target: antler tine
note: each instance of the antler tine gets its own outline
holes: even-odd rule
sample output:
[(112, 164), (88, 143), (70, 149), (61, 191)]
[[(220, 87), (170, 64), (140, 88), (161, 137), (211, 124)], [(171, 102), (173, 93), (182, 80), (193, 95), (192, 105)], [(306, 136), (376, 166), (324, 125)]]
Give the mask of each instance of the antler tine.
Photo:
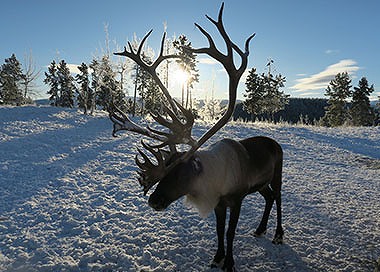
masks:
[(164, 48), (164, 44), (166, 33), (164, 33), (162, 38), (161, 43), (160, 53), (156, 60), (151, 64), (146, 63), (141, 57), (142, 47), (143, 49), (144, 44), (153, 31), (153, 28), (144, 36), (139, 45), (137, 52), (134, 51), (132, 45), (128, 41), (129, 51), (124, 47), (124, 52), (115, 53), (113, 54), (121, 56), (125, 56), (133, 60), (152, 76), (153, 80), (157, 83), (168, 101), (173, 110), (176, 111), (175, 105), (174, 104), (173, 99), (170, 95), (168, 90), (159, 77), (156, 72), (156, 68), (165, 60), (172, 58), (182, 58), (179, 56), (174, 54), (168, 55), (163, 55)]
[(165, 55), (163, 54), (164, 50), (164, 45), (166, 36), (166, 32), (164, 32), (161, 41), (160, 51), (159, 55), (155, 61), (151, 66), (152, 69), (155, 70), (159, 64), (163, 61), (167, 59), (174, 58), (181, 58), (181, 56), (175, 54)]
[[(165, 136), (167, 138), (166, 145), (175, 144), (187, 144), (191, 146), (196, 145), (196, 140), (192, 139), (191, 133), (194, 122), (194, 117), (191, 111), (186, 109), (176, 101), (174, 99), (174, 102), (183, 115), (180, 120), (180, 117), (171, 110), (165, 105), (163, 105), (164, 111), (171, 117), (171, 121), (167, 120), (158, 113), (154, 114), (151, 113), (152, 118), (158, 123), (163, 126), (169, 129), (170, 133), (158, 131), (152, 128), (148, 127), (148, 129), (157, 134)], [(184, 122), (181, 120), (183, 118)]]
[[(185, 49), (195, 53), (204, 53), (221, 63), (227, 72), (229, 79), (229, 101), (227, 110), (223, 116), (198, 140), (197, 144), (192, 147), (190, 151), (185, 154), (182, 159), (185, 160), (191, 156), (196, 150), (226, 124), (233, 113), (236, 101), (238, 84), (241, 77), (247, 66), (249, 50), (249, 43), (255, 34), (251, 35), (245, 42), (245, 52), (242, 51), (236, 44), (232, 42), (224, 28), (222, 16), (223, 16), (224, 3), (222, 3), (219, 13), (217, 21), (206, 15), (207, 19), (215, 25), (226, 44), (227, 50), (227, 55), (224, 54), (217, 49), (213, 39), (210, 34), (199, 25), (195, 24), (200, 31), (207, 39), (209, 43), (209, 47), (195, 49), (188, 47)], [(237, 52), (241, 58), (241, 63), (238, 69), (236, 67), (233, 60), (233, 51)]]
[(191, 124), (191, 127), (194, 123), (194, 115), (190, 109), (187, 109), (184, 107), (178, 102), (174, 100), (174, 101), (177, 106), (181, 111), (185, 119), (187, 124)]
[(135, 160), (136, 163), (140, 169), (139, 174), (140, 175), (139, 182), (144, 188), (144, 196), (148, 192), (150, 188), (156, 184), (166, 173), (165, 162), (163, 155), (160, 149), (156, 151), (154, 147), (148, 144), (143, 141), (141, 141), (142, 146), (152, 154), (156, 158), (157, 164), (154, 164), (145, 153), (138, 148), (139, 153), (143, 158), (143, 162), (139, 160), (138, 155), (136, 155)]
[[(205, 53), (217, 60), (226, 68), (227, 73), (232, 73), (237, 72), (241, 75), (246, 68), (247, 64), (245, 61), (249, 53), (249, 42), (256, 34), (252, 34), (246, 41), (245, 46), (245, 52), (242, 51), (235, 43), (231, 41), (224, 27), (222, 15), (223, 15), (224, 4), (223, 2), (219, 12), (218, 21), (216, 21), (206, 14), (206, 18), (215, 25), (225, 42), (227, 49), (227, 55), (225, 55), (219, 51), (216, 47), (214, 42), (210, 34), (201, 27), (200, 25), (196, 24), (195, 25), (208, 40), (209, 44), (209, 47), (196, 49), (187, 48), (187, 50), (190, 50), (195, 53)], [(242, 62), (238, 70), (236, 70), (233, 60), (233, 49), (239, 54), (242, 59)]]
[(113, 130), (112, 134), (115, 138), (118, 131), (125, 130), (137, 133), (148, 137), (159, 141), (163, 142), (167, 140), (167, 138), (162, 135), (158, 135), (153, 133), (149, 130), (140, 126), (129, 119), (129, 117), (121, 110), (116, 106), (114, 104), (110, 104), (112, 105), (108, 108), (109, 113), (109, 117), (114, 124), (113, 126)]

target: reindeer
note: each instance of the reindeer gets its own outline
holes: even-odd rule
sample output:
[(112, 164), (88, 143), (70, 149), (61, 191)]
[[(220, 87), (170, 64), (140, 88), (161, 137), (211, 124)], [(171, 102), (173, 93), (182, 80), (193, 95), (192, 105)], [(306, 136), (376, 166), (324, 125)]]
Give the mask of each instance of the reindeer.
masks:
[[(148, 202), (151, 207), (157, 211), (165, 210), (169, 205), (183, 196), (199, 210), (201, 216), (205, 216), (214, 209), (216, 217), (217, 243), (217, 251), (211, 263), (212, 267), (220, 267), (227, 271), (234, 271), (233, 242), (243, 199), (249, 194), (258, 191), (265, 199), (265, 207), (262, 219), (254, 234), (259, 237), (266, 233), (268, 218), (274, 202), (277, 207), (277, 226), (273, 243), (281, 244), (283, 240), (283, 230), (281, 220), (281, 183), (283, 155), (281, 146), (274, 140), (266, 137), (254, 137), (242, 140), (224, 139), (215, 143), (207, 148), (199, 149), (203, 144), (227, 123), (233, 112), (236, 100), (237, 87), (239, 80), (247, 66), (249, 51), (249, 44), (255, 33), (246, 40), (244, 52), (234, 43), (230, 39), (225, 30), (222, 19), (224, 4), (222, 4), (217, 21), (205, 15), (216, 27), (225, 42), (227, 50), (226, 56), (217, 49), (211, 35), (199, 25), (194, 24), (207, 39), (209, 43), (208, 47), (196, 49), (188, 47), (182, 49), (198, 54), (204, 53), (221, 63), (227, 72), (229, 80), (229, 104), (226, 112), (200, 139), (196, 140), (191, 135), (194, 122), (194, 117), (191, 110), (185, 108), (172, 98), (156, 72), (156, 68), (162, 61), (172, 58), (178, 58), (177, 55), (163, 55), (165, 32), (161, 42), (161, 49), (158, 57), (152, 64), (148, 64), (141, 59), (142, 47), (152, 31), (148, 32), (136, 50), (128, 43), (129, 51), (125, 46), (123, 52), (114, 54), (127, 57), (133, 60), (149, 73), (161, 89), (167, 101), (163, 106), (164, 114), (151, 113), (152, 117), (164, 130), (143, 127), (130, 120), (126, 114), (113, 105), (109, 109), (109, 116), (113, 123), (113, 135), (122, 130), (138, 133), (151, 139), (152, 143), (140, 142), (148, 154), (138, 149), (135, 161), (138, 167), (138, 180), (144, 191), (145, 196), (154, 185), (158, 183), (154, 191), (150, 196)], [(231, 209), (227, 233), (227, 247), (226, 251), (224, 241), (226, 214), (227, 208)], [(234, 51), (241, 59), (240, 66), (236, 68), (233, 59)], [(186, 151), (177, 151), (177, 146), (190, 146)]]

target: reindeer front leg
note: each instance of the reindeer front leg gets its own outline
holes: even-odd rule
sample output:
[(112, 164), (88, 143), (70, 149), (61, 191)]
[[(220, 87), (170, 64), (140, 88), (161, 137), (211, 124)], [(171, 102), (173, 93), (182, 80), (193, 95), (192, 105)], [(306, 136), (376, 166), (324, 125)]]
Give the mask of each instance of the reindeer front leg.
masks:
[(227, 251), (223, 267), (224, 270), (229, 272), (230, 271), (234, 271), (233, 247), (233, 242), (238, 221), (240, 213), (241, 207), (241, 200), (230, 207), (230, 215), (229, 224), (227, 232)]
[(217, 234), (218, 246), (216, 254), (211, 264), (212, 269), (213, 268), (222, 267), (225, 256), (224, 240), (225, 228), (226, 212), (226, 208), (223, 204), (218, 204), (216, 208), (214, 210), (216, 217), (216, 226)]

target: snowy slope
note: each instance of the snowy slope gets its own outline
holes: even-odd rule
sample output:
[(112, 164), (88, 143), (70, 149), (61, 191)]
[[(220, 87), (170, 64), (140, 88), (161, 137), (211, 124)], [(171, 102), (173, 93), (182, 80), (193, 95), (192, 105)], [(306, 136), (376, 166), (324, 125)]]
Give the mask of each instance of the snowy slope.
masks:
[[(84, 116), (75, 110), (46, 107), (23, 107), (19, 108), (0, 108), (0, 271), (216, 271), (208, 268), (216, 249), (216, 238), (213, 214), (205, 219), (179, 201), (160, 214), (152, 211), (134, 179), (134, 152), (139, 136), (124, 134), (116, 139), (111, 136), (111, 124), (106, 115), (100, 113), (93, 117)], [(260, 220), (265, 201), (257, 194), (247, 197), (244, 202), (235, 240), (235, 258), (237, 271), (373, 271), (376, 259), (380, 257), (380, 128), (341, 128), (337, 129), (232, 123), (213, 139), (231, 137), (238, 139), (256, 135), (271, 136), (282, 144), (285, 154), (283, 201), (285, 244), (276, 246), (271, 243), (275, 225), (275, 210), (271, 215), (267, 238), (254, 238), (253, 233)], [(195, 133), (200, 134), (206, 129), (205, 125), (197, 124)]]

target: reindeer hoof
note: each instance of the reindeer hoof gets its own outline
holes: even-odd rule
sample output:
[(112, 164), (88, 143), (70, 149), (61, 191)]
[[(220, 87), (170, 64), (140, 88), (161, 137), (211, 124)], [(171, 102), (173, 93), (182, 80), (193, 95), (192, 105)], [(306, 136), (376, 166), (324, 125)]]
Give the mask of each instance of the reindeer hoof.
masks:
[(266, 232), (266, 230), (262, 231), (258, 232), (260, 231), (255, 231), (254, 234), (254, 236), (260, 238), (265, 236)]
[(235, 270), (235, 266), (234, 263), (235, 265), (233, 258), (230, 258), (227, 256), (224, 262), (224, 264), (222, 268), (223, 271), (232, 272), (237, 271)]
[(232, 267), (228, 267), (230, 268), (224, 267), (223, 266), (223, 271), (230, 272), (235, 272), (236, 270), (234, 266)]
[(275, 236), (275, 237), (272, 242), (274, 244), (278, 245), (279, 244), (283, 244), (283, 237), (281, 236)]
[(219, 268), (221, 269), (223, 267), (224, 263), (224, 258), (223, 258), (218, 262), (214, 260), (212, 262), (210, 266), (212, 268)]

